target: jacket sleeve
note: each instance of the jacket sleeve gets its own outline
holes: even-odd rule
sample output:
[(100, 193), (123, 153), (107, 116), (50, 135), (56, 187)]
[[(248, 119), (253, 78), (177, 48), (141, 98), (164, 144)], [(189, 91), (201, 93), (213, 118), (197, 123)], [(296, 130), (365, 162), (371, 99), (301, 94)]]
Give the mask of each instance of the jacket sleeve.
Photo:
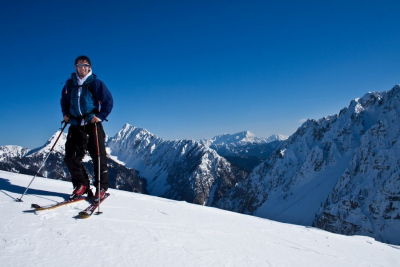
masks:
[(100, 111), (97, 115), (98, 118), (103, 121), (106, 119), (111, 112), (113, 107), (113, 98), (110, 91), (109, 91), (107, 87), (102, 81), (97, 79), (97, 84), (96, 97), (98, 100), (100, 104)]
[(70, 113), (70, 99), (71, 95), (70, 92), (67, 87), (67, 82), (62, 89), (61, 102), (60, 100), (62, 113), (64, 115), (69, 115)]

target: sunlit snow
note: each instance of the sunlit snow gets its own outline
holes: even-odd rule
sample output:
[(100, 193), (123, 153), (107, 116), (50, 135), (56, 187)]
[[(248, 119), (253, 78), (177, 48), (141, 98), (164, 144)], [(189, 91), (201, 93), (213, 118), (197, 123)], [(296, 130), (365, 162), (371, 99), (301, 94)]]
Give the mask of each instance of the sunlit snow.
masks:
[(0, 171), (0, 207), (2, 215), (0, 219), (0, 261), (3, 266), (174, 266), (344, 266), (400, 266), (400, 247), (377, 242), (371, 238), (358, 236), (350, 237), (329, 233), (315, 228), (291, 225), (203, 206), (117, 190), (108, 190), (112, 194), (101, 206), (102, 215), (94, 215), (88, 219), (77, 219), (76, 215), (87, 206), (88, 202), (81, 202), (49, 211), (33, 212), (30, 207), (31, 203), (47, 204), (62, 200), (72, 191), (71, 183), (43, 178), (36, 178), (22, 203), (14, 202), (22, 193), (32, 177)]

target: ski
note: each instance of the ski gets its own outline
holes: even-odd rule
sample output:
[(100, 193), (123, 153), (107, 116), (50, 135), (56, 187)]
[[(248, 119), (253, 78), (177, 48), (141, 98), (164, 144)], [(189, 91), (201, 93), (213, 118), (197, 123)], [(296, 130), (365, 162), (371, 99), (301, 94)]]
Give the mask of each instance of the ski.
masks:
[(96, 209), (99, 205), (100, 204), (111, 194), (107, 193), (106, 193), (102, 199), (101, 199), (99, 204), (98, 201), (96, 201), (90, 205), (84, 210), (80, 212), (79, 211), (78, 217), (81, 218), (89, 218), (94, 213)]
[(41, 206), (37, 204), (31, 204), (31, 207), (36, 210), (38, 211), (45, 210), (49, 210), (57, 208), (63, 206), (73, 203), (81, 201), (86, 199), (86, 197), (82, 197), (71, 200), (66, 200), (61, 202), (57, 202), (57, 203), (44, 206)]

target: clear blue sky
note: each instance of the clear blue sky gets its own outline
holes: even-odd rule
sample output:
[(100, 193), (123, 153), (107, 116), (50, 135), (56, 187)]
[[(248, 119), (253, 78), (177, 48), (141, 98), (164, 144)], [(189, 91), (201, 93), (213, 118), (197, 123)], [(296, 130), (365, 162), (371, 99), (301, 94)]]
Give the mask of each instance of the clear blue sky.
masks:
[(62, 117), (59, 104), (62, 84), (74, 70), (74, 59), (83, 53), (91, 58), (93, 71), (106, 83), (114, 97), (115, 106), (105, 126), (107, 135), (114, 136), (125, 123), (144, 128), (164, 139), (193, 139), (210, 138), (216, 135), (248, 130), (262, 138), (275, 133), (288, 135), (293, 134), (305, 118), (318, 119), (325, 116), (336, 114), (352, 100), (368, 92), (389, 90), (400, 81), (400, 1), (351, 1), (299, 1), (277, 0), (253, 1), (249, 0), (161, 1), (144, 0), (138, 1), (24, 1), (3, 1), (0, 11), (0, 71), (1, 75), (0, 106), (0, 145), (19, 145), (29, 148), (39, 147), (59, 128)]

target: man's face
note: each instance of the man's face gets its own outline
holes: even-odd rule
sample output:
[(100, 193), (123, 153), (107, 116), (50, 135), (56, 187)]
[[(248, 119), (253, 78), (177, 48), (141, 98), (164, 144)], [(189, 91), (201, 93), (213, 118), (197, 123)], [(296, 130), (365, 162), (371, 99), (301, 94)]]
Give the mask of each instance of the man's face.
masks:
[(75, 66), (77, 72), (80, 78), (82, 78), (86, 76), (90, 71), (91, 70), (91, 66), (89, 64), (86, 60), (79, 60), (77, 64)]

